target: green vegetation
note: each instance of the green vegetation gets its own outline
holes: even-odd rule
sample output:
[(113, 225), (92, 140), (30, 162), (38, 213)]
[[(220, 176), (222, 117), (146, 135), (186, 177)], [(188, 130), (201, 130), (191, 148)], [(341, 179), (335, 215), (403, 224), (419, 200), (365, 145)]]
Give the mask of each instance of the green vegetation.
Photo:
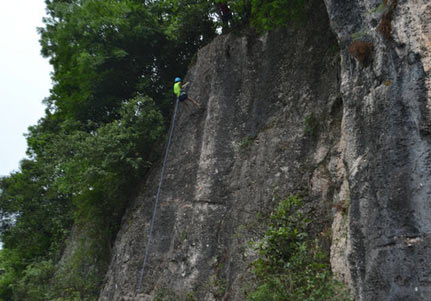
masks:
[(26, 269), (23, 274), (23, 277), (19, 280), (14, 289), (14, 295), (16, 299), (23, 300), (32, 300), (39, 301), (48, 300), (52, 298), (50, 286), (50, 283), (55, 271), (55, 268), (52, 261), (42, 261), (32, 264), (28, 265)]
[(353, 41), (359, 40), (363, 40), (362, 39), (366, 38), (367, 34), (367, 32), (363, 31), (359, 31), (357, 32), (353, 33), (352, 32), (351, 37)]
[(383, 1), (381, 4), (371, 10), (371, 13), (375, 13), (379, 14), (380, 13), (384, 13), (386, 11), (387, 7), (385, 3)]
[(234, 24), (241, 26), (242, 25), (250, 25), (260, 31), (266, 31), (278, 27), (295, 24), (304, 20), (305, 7), (305, 3), (311, 0), (274, 0), (270, 1), (262, 0), (229, 0), (231, 1), (226, 1), (233, 10), (234, 14)]
[[(50, 60), (53, 67), (51, 94), (45, 99), (46, 113), (37, 124), (29, 128), (27, 139), (29, 158), (21, 162), (20, 170), (0, 179), (0, 233), (4, 249), (0, 251), (0, 300), (97, 300), (102, 278), (109, 262), (111, 246), (120, 224), (121, 218), (138, 182), (145, 176), (153, 162), (159, 159), (158, 151), (163, 142), (172, 111), (172, 78), (184, 75), (198, 49), (213, 39), (221, 23), (215, 16), (215, 0), (168, 0), (152, 1), (130, 0), (119, 1), (99, 0), (45, 0), (47, 12), (43, 28), (39, 28), (42, 55)], [(257, 0), (226, 1), (232, 10), (235, 23), (239, 26), (253, 26), (264, 30), (277, 26), (281, 26), (300, 15), (302, 1), (294, 0), (257, 1)], [(82, 238), (67, 259), (60, 261), (65, 250), (65, 241), (71, 234), (73, 225)]]
[[(66, 282), (62, 284), (57, 282), (59, 286), (73, 283), (72, 277), (81, 283), (73, 286), (72, 295), (78, 292), (85, 291), (84, 295), (96, 294), (103, 272), (91, 273), (89, 269), (99, 270), (106, 265), (109, 258), (109, 247), (118, 228), (119, 222), (128, 200), (130, 191), (149, 166), (153, 147), (164, 132), (163, 119), (152, 99), (139, 95), (121, 106), (118, 119), (104, 125), (90, 132), (82, 130), (69, 122), (63, 122), (54, 136), (40, 130), (38, 126), (31, 128), (28, 140), (30, 150), (38, 160), (28, 160), (23, 162), (20, 172), (3, 179), (0, 184), (3, 192), (0, 198), (2, 210), (16, 213), (16, 222), (10, 222), (2, 233), (6, 253), (14, 256), (5, 256), (1, 262), (7, 266), (8, 276), (0, 279), (0, 295), (12, 287), (16, 300), (27, 300), (16, 295), (19, 291), (19, 283), (14, 283), (34, 270), (33, 265), (41, 260), (58, 260), (63, 249), (63, 245), (73, 222), (87, 228), (89, 239), (81, 253), (74, 254), (73, 262), (64, 273)], [(42, 152), (36, 148), (40, 145), (45, 146)], [(77, 127), (72, 132), (69, 127)], [(16, 256), (19, 260), (11, 261)], [(83, 287), (92, 286), (91, 290)], [(14, 277), (9, 276), (12, 270)]]
[(163, 288), (159, 289), (155, 296), (154, 301), (197, 301), (197, 300), (193, 294), (194, 293), (179, 293), (171, 289)]
[(302, 201), (297, 197), (293, 196), (280, 203), (279, 207), (271, 214), (269, 227), (262, 240), (254, 244), (259, 256), (253, 265), (257, 281), (257, 288), (248, 294), (249, 300), (273, 301), (292, 300), (349, 300), (347, 293), (341, 284), (332, 279), (329, 262), (327, 257), (319, 245), (318, 241), (310, 238), (307, 232), (307, 228), (310, 222), (301, 211)]
[(253, 0), (251, 13), (252, 17), (252, 24), (259, 29), (264, 30), (268, 30), (273, 28), (278, 27), (291, 23), (300, 21), (304, 19), (304, 0), (281, 0), (273, 1), (257, 0)]

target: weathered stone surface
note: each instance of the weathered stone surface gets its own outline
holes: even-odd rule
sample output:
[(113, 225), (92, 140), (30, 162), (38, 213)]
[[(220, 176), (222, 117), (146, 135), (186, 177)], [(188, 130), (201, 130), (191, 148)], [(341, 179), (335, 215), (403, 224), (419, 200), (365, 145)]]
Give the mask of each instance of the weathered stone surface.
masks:
[(332, 222), (332, 204), (334, 196), (343, 179), (337, 176), (341, 119), (343, 106), (339, 93), (338, 79), (339, 57), (337, 42), (329, 27), (325, 6), (322, 2), (310, 15), (307, 27), (298, 31), (281, 30), (259, 37), (251, 33), (223, 35), (199, 51), (197, 60), (187, 76), (191, 83), (189, 95), (205, 107), (190, 114), (181, 106), (166, 172), (159, 209), (141, 296), (136, 296), (160, 169), (156, 167), (142, 188), (142, 192), (126, 215), (113, 250), (113, 259), (99, 300), (151, 300), (156, 294), (167, 290), (181, 297), (191, 293), (199, 300), (244, 300), (243, 286), (250, 273), (249, 267), (253, 254), (246, 253), (247, 241), (254, 236), (257, 214), (268, 214), (282, 197), (297, 193), (304, 197), (309, 212), (313, 219), (313, 231), (328, 233)]
[[(381, 1), (358, 0), (354, 1), (326, 0), (331, 24), (342, 46), (341, 85), (344, 107), (343, 121), (344, 160), (346, 164), (350, 209), (347, 231), (349, 240), (343, 242), (347, 248), (345, 255), (344, 274), (351, 278), (357, 300), (431, 300), (431, 254), (429, 250), (430, 217), (431, 209), (430, 196), (431, 192), (429, 119), (430, 55), (431, 3), (427, 1), (387, 1), (385, 6)], [(374, 44), (371, 64), (365, 67), (349, 55), (348, 48), (355, 36)], [(392, 10), (390, 22), (390, 39), (384, 38), (378, 29), (388, 10)], [(340, 257), (335, 256), (339, 263), (344, 261)]]
[[(332, 228), (331, 264), (336, 276), (350, 285), (357, 300), (431, 300), (431, 213), (431, 91), (431, 2), (423, 0), (372, 0), (325, 0), (326, 6), (316, 4), (307, 26), (300, 30), (276, 31), (261, 37), (248, 33), (221, 36), (201, 50), (188, 76), (191, 83), (189, 94), (205, 107), (189, 115), (182, 107), (171, 150), (142, 295), (136, 296), (160, 168), (156, 167), (142, 187), (142, 192), (127, 212), (113, 250), (113, 259), (99, 300), (151, 300), (161, 291), (183, 297), (191, 293), (199, 300), (244, 300), (242, 289), (249, 276), (248, 266), (254, 255), (246, 250), (246, 242), (252, 238), (258, 212), (266, 214), (274, 208), (277, 199), (297, 192), (304, 197), (316, 233), (325, 233)], [(370, 53), (350, 48), (354, 40), (372, 45)]]

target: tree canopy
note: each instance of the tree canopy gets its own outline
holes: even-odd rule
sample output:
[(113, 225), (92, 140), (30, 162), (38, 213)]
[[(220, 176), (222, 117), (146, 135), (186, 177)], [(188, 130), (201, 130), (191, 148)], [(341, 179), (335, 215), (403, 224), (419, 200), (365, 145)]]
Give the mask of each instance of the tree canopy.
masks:
[(49, 59), (54, 68), (53, 78), (54, 84), (48, 102), (50, 108), (63, 119), (71, 118), (82, 121), (108, 122), (116, 118), (120, 100), (128, 99), (139, 93), (148, 95), (161, 104), (174, 74), (185, 72), (189, 61), (197, 49), (215, 37), (215, 26), (207, 14), (211, 1), (192, 1), (188, 0), (174, 1), (143, 1), (131, 0), (119, 1), (77, 0), (69, 1), (53, 0), (46, 1), (48, 17), (44, 19), (46, 26), (39, 29), (41, 36), (42, 54)]

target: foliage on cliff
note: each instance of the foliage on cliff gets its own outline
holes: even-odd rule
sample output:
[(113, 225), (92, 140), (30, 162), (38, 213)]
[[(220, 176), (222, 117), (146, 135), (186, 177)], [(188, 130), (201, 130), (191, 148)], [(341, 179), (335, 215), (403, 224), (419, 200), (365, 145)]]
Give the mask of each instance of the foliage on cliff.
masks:
[[(110, 247), (134, 187), (158, 156), (155, 150), (162, 140), (172, 108), (171, 86), (173, 77), (185, 74), (188, 65), (198, 49), (213, 39), (220, 24), (216, 16), (215, 1), (173, 0), (150, 1), (132, 0), (117, 1), (99, 0), (46, 0), (47, 16), (44, 20), (45, 26), (39, 29), (43, 56), (49, 58), (54, 70), (52, 74), (53, 85), (50, 95), (45, 99), (46, 115), (34, 126), (30, 127), (27, 136), (29, 158), (22, 161), (20, 171), (0, 179), (1, 238), (5, 247), (0, 252), (0, 300), (40, 300), (81, 298), (90, 299), (96, 297), (104, 267), (108, 263)], [(266, 29), (273, 25), (281, 25), (284, 14), (273, 14), (289, 8), (282, 3), (300, 3), (296, 1), (271, 1), (267, 2), (242, 0), (238, 1), (226, 1), (230, 6), (237, 24), (246, 25), (250, 23)], [(57, 265), (64, 250), (66, 238), (70, 235), (73, 224), (88, 228), (88, 240), (84, 247), (91, 251), (61, 266)], [(86, 273), (92, 264), (98, 267), (95, 273)]]
[(320, 246), (318, 241), (310, 238), (307, 229), (310, 223), (301, 210), (302, 202), (298, 197), (292, 196), (280, 203), (278, 208), (271, 214), (269, 227), (262, 240), (254, 244), (260, 257), (253, 263), (254, 272), (256, 276), (258, 285), (248, 296), (250, 300), (262, 301), (301, 300), (350, 300), (342, 285), (332, 278), (328, 258)]
[(270, 1), (262, 0), (230, 0), (226, 1), (233, 10), (234, 22), (237, 26), (246, 25), (250, 25), (260, 31), (264, 31), (279, 27), (284, 26), (303, 20), (305, 9), (305, 4), (308, 3), (312, 4), (314, 0), (274, 0)]

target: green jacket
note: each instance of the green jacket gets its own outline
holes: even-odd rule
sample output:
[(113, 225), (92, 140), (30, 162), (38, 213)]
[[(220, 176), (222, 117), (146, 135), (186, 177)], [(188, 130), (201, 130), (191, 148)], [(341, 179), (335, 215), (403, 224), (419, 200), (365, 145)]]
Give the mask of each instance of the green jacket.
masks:
[(174, 94), (178, 97), (180, 96), (181, 92), (181, 82), (178, 82), (174, 84)]

